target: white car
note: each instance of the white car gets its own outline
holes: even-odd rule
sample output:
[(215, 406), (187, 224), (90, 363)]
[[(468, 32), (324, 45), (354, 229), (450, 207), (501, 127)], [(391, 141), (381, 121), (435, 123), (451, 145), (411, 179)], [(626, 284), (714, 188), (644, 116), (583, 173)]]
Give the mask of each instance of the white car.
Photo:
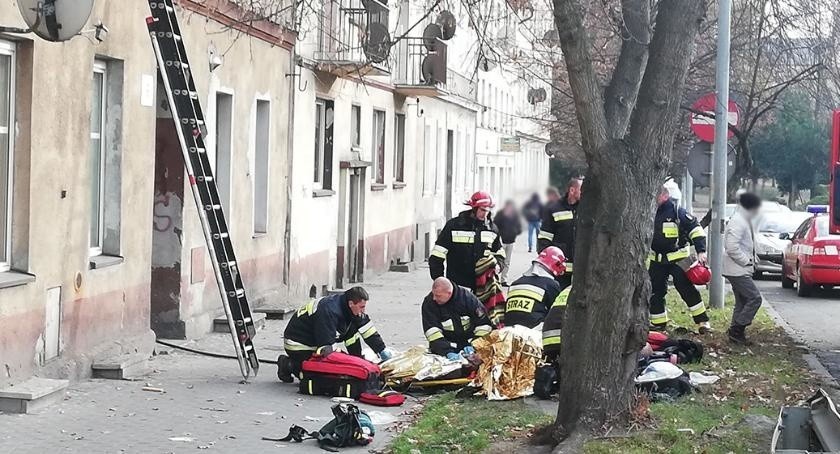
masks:
[[(755, 234), (754, 238), (756, 254), (758, 258), (756, 265), (754, 278), (759, 279), (763, 273), (782, 273), (783, 255), (793, 233), (806, 219), (814, 215), (810, 213), (795, 211), (791, 211), (782, 205), (775, 204), (785, 209), (777, 211), (766, 211), (763, 203), (760, 215), (753, 222)], [(771, 205), (770, 210), (774, 209)], [(770, 202), (769, 205), (775, 202)]]

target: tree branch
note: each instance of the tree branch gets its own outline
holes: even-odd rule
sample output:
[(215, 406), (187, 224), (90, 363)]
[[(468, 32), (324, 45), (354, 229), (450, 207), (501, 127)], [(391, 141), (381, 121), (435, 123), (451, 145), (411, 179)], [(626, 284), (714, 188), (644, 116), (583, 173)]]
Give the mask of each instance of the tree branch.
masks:
[(554, 18), (568, 74), (569, 82), (574, 99), (576, 113), (581, 134), (583, 148), (589, 158), (593, 152), (607, 143), (606, 118), (600, 83), (593, 65), (590, 50), (590, 37), (584, 25), (583, 15), (584, 9), (579, 0), (554, 0)]
[(682, 91), (695, 44), (695, 39), (705, 16), (707, 0), (670, 0), (659, 3), (656, 19), (656, 28), (651, 41), (649, 52), (649, 61), (642, 80), (636, 108), (630, 120), (629, 135), (635, 142), (629, 149), (636, 154), (631, 161), (641, 166), (658, 165), (664, 167), (669, 164), (681, 97), (673, 95)]
[(650, 38), (650, 0), (622, 0), (623, 26), (621, 30), (622, 45), (618, 60), (610, 83), (605, 91), (605, 109), (607, 122), (612, 138), (621, 138), (625, 134), (632, 111), (635, 105), (643, 74), (648, 61), (648, 46)]

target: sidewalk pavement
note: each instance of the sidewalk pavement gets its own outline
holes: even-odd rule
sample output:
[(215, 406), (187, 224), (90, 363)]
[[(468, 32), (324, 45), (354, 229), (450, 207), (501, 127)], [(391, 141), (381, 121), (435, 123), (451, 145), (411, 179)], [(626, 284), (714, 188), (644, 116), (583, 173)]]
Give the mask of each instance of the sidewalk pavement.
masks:
[[(278, 438), (286, 435), (290, 426), (296, 424), (310, 430), (317, 430), (331, 419), (331, 399), (324, 397), (303, 396), (297, 393), (297, 384), (279, 383), (274, 364), (262, 364), (259, 376), (243, 385), (236, 361), (196, 355), (160, 346), (159, 354), (150, 360), (151, 374), (139, 381), (119, 381), (92, 379), (72, 384), (63, 402), (29, 415), (0, 414), (0, 453), (33, 454), (65, 452), (79, 453), (194, 453), (198, 449), (214, 452), (272, 452), (323, 453), (312, 440), (299, 444), (262, 441), (263, 436)], [(367, 310), (389, 347), (399, 351), (425, 342), (420, 317), (420, 307), (423, 297), (430, 291), (431, 281), (425, 263), (412, 273), (386, 273), (362, 284), (372, 296)], [(274, 361), (282, 350), (282, 335), (286, 322), (269, 320), (254, 340), (261, 359)], [(229, 334), (210, 334), (199, 340), (186, 342), (186, 346), (200, 350), (232, 354)], [(403, 407), (389, 408), (360, 405), (376, 420), (404, 418), (403, 412), (418, 403), (409, 397)], [(514, 253), (509, 281), (515, 280), (530, 263), (523, 235)], [(384, 448), (392, 437), (387, 424), (377, 424), (377, 434), (371, 447), (352, 450), (356, 452)], [(159, 392), (143, 390), (147, 386), (163, 390)]]

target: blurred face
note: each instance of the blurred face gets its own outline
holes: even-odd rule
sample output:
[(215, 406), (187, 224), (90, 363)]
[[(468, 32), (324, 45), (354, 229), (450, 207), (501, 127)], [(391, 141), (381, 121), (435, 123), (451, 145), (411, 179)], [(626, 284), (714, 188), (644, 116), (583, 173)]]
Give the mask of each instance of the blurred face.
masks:
[(483, 221), (486, 219), (489, 212), (489, 209), (480, 207), (475, 209), (475, 214), (477, 219)]
[(350, 301), (349, 306), (351, 313), (355, 316), (359, 316), (365, 313), (366, 306), (367, 302), (366, 300), (361, 300), (357, 301)]
[(433, 299), (436, 304), (441, 305), (445, 304), (451, 299), (453, 291), (452, 289), (444, 287), (433, 287), (432, 292)]
[(657, 198), (657, 202), (659, 206), (660, 205), (668, 201), (670, 197), (670, 195), (667, 191), (663, 190), (660, 190), (660, 192)]
[(568, 198), (570, 203), (576, 203), (580, 198), (582, 193), (581, 189), (582, 183), (576, 180), (568, 189)]
[(558, 200), (560, 199), (559, 195), (552, 192), (548, 192), (546, 195), (546, 197), (549, 202), (553, 202)]

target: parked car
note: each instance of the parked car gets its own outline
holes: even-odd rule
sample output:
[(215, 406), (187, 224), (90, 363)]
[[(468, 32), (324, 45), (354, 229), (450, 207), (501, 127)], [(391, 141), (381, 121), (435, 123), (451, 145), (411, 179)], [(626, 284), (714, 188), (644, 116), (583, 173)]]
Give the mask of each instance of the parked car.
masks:
[(831, 286), (840, 285), (840, 235), (830, 235), (828, 231), (828, 214), (822, 213), (813, 216), (804, 221), (794, 233), (791, 240), (784, 253), (782, 272), (782, 288), (793, 288), (795, 284), (798, 296), (808, 296), (815, 286)]
[(813, 217), (811, 213), (795, 211), (765, 211), (763, 205), (761, 212), (754, 222), (755, 236), (754, 240), (757, 259), (754, 278), (759, 280), (764, 273), (773, 273), (777, 274), (782, 272), (783, 254), (797, 228), (801, 225), (804, 220)]

